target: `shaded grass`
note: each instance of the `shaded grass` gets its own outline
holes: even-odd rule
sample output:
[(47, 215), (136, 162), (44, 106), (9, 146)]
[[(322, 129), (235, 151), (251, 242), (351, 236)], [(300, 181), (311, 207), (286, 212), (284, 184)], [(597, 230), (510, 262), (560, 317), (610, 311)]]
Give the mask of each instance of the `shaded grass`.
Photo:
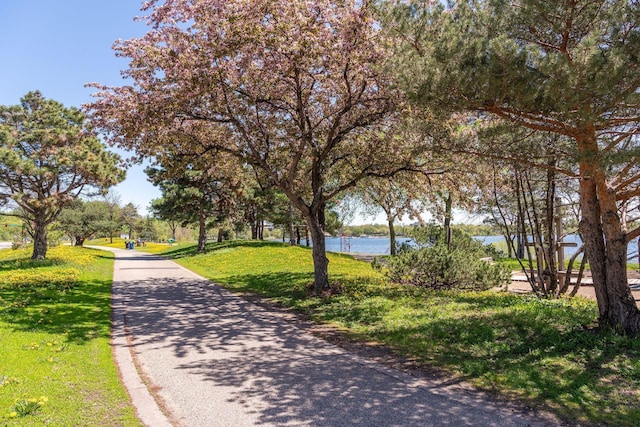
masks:
[(640, 419), (640, 340), (617, 336), (607, 331), (596, 331), (592, 328), (598, 315), (595, 302), (580, 298), (555, 300), (545, 300), (505, 293), (483, 292), (432, 291), (389, 283), (366, 263), (354, 260), (348, 255), (328, 254), (330, 278), (342, 292), (330, 296), (309, 297), (308, 288), (314, 279), (311, 255), (309, 249), (268, 242), (236, 242), (209, 245), (207, 254), (197, 255), (194, 248), (184, 247), (167, 251), (165, 255), (176, 258), (182, 265), (235, 291), (259, 294), (308, 314), (315, 320), (338, 326), (354, 339), (379, 342), (400, 354), (466, 379), (481, 388), (519, 399), (529, 404), (551, 408), (566, 420), (587, 425), (639, 426)]
[(110, 291), (113, 263), (113, 254), (84, 248), (60, 247), (48, 250), (49, 260), (30, 261), (30, 250), (0, 250), (0, 425), (19, 426), (46, 425), (73, 426), (134, 426), (141, 425), (136, 418), (113, 361), (110, 346)]

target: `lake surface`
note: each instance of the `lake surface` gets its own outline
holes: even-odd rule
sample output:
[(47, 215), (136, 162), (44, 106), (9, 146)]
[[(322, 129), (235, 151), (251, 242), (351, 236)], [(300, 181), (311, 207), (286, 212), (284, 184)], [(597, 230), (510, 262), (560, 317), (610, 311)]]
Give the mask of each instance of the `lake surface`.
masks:
[[(361, 253), (379, 255), (388, 255), (390, 251), (389, 237), (353, 237), (349, 238), (333, 237), (326, 237), (326, 250), (332, 252), (346, 252)], [(628, 244), (628, 259), (632, 262), (638, 262), (638, 240), (635, 239)], [(503, 236), (473, 236), (477, 239), (486, 244), (493, 243), (504, 242)], [(580, 238), (576, 235), (567, 235), (563, 241), (581, 244)], [(575, 253), (577, 247), (565, 247), (565, 260)], [(411, 238), (399, 237), (397, 239), (398, 244), (405, 242), (410, 242)]]
[[(390, 241), (388, 237), (352, 237), (348, 238), (334, 237), (326, 237), (326, 250), (332, 252), (346, 252), (361, 253), (379, 255), (386, 255), (390, 254)], [(405, 237), (398, 237), (396, 240), (398, 244), (412, 240)]]

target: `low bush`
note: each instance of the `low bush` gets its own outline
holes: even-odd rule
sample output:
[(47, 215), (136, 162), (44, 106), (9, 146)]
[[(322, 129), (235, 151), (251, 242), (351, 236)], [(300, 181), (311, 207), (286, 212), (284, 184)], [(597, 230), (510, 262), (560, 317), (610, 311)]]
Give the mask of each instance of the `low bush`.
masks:
[(436, 289), (463, 289), (480, 291), (507, 284), (510, 279), (510, 272), (501, 265), (493, 264), (482, 259), (489, 256), (484, 245), (463, 232), (454, 229), (451, 244), (447, 244), (444, 228), (432, 225), (428, 226), (414, 229), (412, 235), (415, 245), (406, 245), (400, 248), (398, 256), (389, 258), (387, 268), (387, 274), (390, 279), (395, 282)]

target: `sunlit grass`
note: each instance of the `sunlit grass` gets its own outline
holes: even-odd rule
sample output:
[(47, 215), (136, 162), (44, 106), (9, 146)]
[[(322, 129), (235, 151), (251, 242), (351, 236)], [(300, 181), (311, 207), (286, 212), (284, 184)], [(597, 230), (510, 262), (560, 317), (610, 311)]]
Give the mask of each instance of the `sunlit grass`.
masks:
[(113, 261), (113, 254), (89, 249), (63, 246), (48, 250), (48, 260), (30, 261), (31, 250), (0, 250), (0, 425), (19, 426), (51, 425), (60, 426), (133, 426), (141, 425), (136, 418), (113, 361), (110, 346), (110, 290)]
[(598, 311), (595, 302), (581, 298), (554, 300), (545, 300), (505, 293), (441, 292), (391, 284), (364, 262), (357, 261), (346, 255), (329, 254), (330, 280), (336, 283), (341, 292), (331, 296), (311, 297), (308, 291), (313, 279), (313, 267), (310, 249), (263, 242), (228, 242), (210, 245), (206, 254), (196, 255), (193, 246), (166, 251), (184, 266), (234, 291), (259, 294), (306, 313), (317, 321), (339, 326), (350, 338), (381, 343), (399, 353), (468, 380), (481, 388), (523, 400), (529, 404), (552, 408), (565, 419), (587, 425), (639, 426), (640, 420), (640, 340), (620, 337), (608, 332), (592, 332)]
[[(169, 243), (165, 242), (161, 243), (155, 242), (145, 242), (144, 245), (135, 246), (134, 250), (152, 253), (161, 253), (169, 250), (176, 249), (187, 246), (192, 246), (193, 242), (181, 242)], [(125, 239), (113, 237), (114, 239), (104, 238), (95, 239), (84, 243), (89, 246), (100, 246), (119, 249), (125, 249)]]

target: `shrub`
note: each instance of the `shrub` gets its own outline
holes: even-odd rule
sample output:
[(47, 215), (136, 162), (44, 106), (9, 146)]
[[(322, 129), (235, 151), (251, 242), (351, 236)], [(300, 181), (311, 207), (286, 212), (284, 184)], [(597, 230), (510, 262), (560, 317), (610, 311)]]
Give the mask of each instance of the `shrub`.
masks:
[(450, 247), (447, 247), (444, 228), (432, 225), (413, 229), (412, 236), (416, 245), (402, 247), (397, 256), (388, 259), (388, 277), (395, 282), (437, 289), (455, 289), (484, 290), (494, 287), (506, 285), (510, 277), (509, 271), (500, 265), (494, 265), (480, 259), (488, 256), (482, 244), (460, 230), (454, 230)]

